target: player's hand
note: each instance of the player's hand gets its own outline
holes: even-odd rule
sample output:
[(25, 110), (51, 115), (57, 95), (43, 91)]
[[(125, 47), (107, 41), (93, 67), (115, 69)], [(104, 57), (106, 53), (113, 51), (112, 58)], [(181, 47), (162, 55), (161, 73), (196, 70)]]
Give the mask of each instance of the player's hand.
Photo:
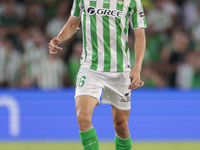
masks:
[(55, 54), (58, 52), (56, 51), (64, 50), (62, 48), (58, 46), (60, 43), (60, 39), (56, 37), (50, 41), (49, 44), (49, 50), (50, 54)]
[(144, 83), (140, 78), (140, 69), (136, 68), (133, 68), (130, 72), (130, 77), (132, 80), (131, 84), (129, 85), (129, 89), (134, 90), (138, 88), (138, 87), (142, 87), (144, 84)]

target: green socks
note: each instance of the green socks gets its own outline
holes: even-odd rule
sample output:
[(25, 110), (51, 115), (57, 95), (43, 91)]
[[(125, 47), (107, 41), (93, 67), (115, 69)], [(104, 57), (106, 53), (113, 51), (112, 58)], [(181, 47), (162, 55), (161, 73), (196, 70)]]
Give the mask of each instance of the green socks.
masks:
[(131, 138), (129, 137), (125, 139), (123, 139), (119, 137), (116, 135), (115, 136), (115, 149), (118, 150), (131, 150), (131, 146), (132, 148), (131, 143)]
[(92, 128), (84, 132), (81, 132), (80, 130), (80, 136), (81, 142), (83, 146), (84, 150), (99, 150), (99, 145), (98, 140), (95, 129), (92, 127)]
[[(99, 145), (98, 140), (95, 129), (92, 126), (92, 128), (84, 132), (81, 132), (80, 130), (80, 134), (81, 142), (83, 146), (84, 150), (99, 150)], [(131, 150), (131, 138), (129, 137), (125, 139), (123, 139), (119, 137), (116, 134), (115, 136), (115, 149), (118, 150)]]

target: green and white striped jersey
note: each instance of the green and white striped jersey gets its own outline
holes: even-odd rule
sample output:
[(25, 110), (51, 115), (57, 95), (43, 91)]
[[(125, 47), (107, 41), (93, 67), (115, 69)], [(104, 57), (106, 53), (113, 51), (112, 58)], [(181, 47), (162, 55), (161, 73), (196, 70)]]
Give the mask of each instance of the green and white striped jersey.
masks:
[(81, 61), (81, 68), (88, 68), (99, 71), (110, 72), (117, 72), (130, 71), (130, 57), (128, 45), (128, 29), (130, 24), (133, 29), (142, 28), (146, 28), (147, 26), (145, 17), (142, 5), (140, 0), (74, 0), (73, 7), (71, 12), (72, 16), (77, 17), (81, 17), (82, 26), (83, 34), (83, 51)]

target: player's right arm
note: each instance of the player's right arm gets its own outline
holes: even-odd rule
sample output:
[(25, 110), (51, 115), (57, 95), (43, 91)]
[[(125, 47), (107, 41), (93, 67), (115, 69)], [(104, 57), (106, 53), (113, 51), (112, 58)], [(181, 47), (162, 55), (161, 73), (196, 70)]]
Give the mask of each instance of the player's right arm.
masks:
[(62, 48), (58, 46), (61, 43), (69, 39), (74, 35), (78, 28), (81, 20), (81, 17), (77, 18), (78, 17), (74, 17), (71, 15), (68, 21), (63, 28), (57, 37), (56, 37), (49, 42), (49, 51), (51, 54), (55, 54), (58, 52), (56, 51), (62, 50)]

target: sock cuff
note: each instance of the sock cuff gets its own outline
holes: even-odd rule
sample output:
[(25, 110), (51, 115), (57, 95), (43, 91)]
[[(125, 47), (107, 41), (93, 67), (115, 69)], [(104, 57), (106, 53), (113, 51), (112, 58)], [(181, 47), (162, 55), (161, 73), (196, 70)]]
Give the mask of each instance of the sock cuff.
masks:
[(83, 132), (79, 131), (81, 139), (83, 140), (87, 140), (90, 139), (96, 135), (96, 132), (94, 128), (92, 126), (92, 128), (88, 130)]
[(120, 145), (130, 145), (131, 143), (131, 138), (129, 135), (129, 137), (125, 139), (121, 138), (116, 134), (115, 135), (115, 142), (119, 144)]
[(91, 127), (91, 128), (85, 131), (81, 131), (79, 130), (80, 133), (84, 133), (89, 131), (90, 130), (94, 128), (95, 127)]

